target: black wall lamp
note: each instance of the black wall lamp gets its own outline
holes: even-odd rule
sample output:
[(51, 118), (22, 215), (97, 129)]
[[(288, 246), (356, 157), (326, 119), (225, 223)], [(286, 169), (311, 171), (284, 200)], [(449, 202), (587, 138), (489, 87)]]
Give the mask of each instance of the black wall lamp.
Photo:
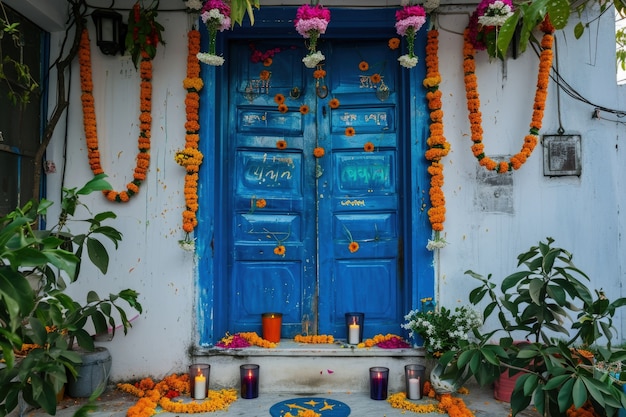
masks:
[(125, 49), (125, 40), (127, 29), (127, 25), (122, 22), (122, 15), (112, 10), (95, 9), (91, 15), (96, 27), (97, 45), (103, 54), (110, 55), (115, 55), (119, 52), (123, 53)]

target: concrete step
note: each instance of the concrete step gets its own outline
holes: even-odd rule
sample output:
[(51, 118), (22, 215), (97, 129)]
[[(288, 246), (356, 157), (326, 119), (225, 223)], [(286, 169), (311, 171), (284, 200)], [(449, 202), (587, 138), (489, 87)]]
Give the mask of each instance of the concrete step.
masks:
[(205, 363), (211, 365), (209, 379), (210, 389), (230, 388), (239, 386), (240, 382), (239, 366), (243, 364), (256, 364), (260, 366), (259, 391), (267, 393), (284, 393), (305, 394), (331, 391), (352, 392), (369, 392), (369, 368), (376, 366), (389, 367), (388, 389), (393, 392), (404, 391), (404, 366), (408, 364), (420, 364), (426, 366), (426, 376), (434, 364), (431, 360), (426, 359), (424, 350), (420, 348), (386, 349), (376, 347), (368, 348), (358, 348), (338, 342), (334, 344), (305, 344), (297, 343), (290, 339), (283, 339), (276, 348), (249, 347), (241, 349), (201, 348), (193, 351), (193, 363)]

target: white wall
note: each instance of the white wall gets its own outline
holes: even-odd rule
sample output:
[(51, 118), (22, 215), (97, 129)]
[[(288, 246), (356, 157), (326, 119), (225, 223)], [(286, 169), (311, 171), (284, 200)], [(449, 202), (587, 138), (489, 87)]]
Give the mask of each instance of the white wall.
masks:
[[(470, 150), (469, 127), (462, 74), (462, 32), (469, 16), (466, 10), (440, 15), (440, 48), (445, 134), (453, 149), (445, 160), (445, 191), (448, 211), (444, 234), (449, 244), (440, 254), (438, 300), (448, 306), (467, 302), (467, 294), (476, 283), (463, 272), (468, 269), (502, 278), (515, 270), (517, 254), (550, 235), (558, 245), (573, 251), (576, 263), (593, 278), (592, 286), (604, 289), (613, 299), (621, 293), (624, 259), (621, 234), (624, 229), (624, 155), (619, 143), (625, 132), (622, 125), (605, 119), (591, 119), (593, 106), (580, 103), (561, 92), (561, 122), (566, 134), (582, 135), (582, 177), (543, 177), (543, 152), (540, 144), (521, 170), (514, 172), (511, 199), (505, 206), (509, 213), (483, 211), (480, 193), (486, 189), (476, 181), (478, 166)], [(185, 76), (187, 16), (179, 12), (161, 12), (158, 19), (165, 27), (166, 47), (160, 46), (154, 64), (152, 159), (149, 174), (139, 194), (126, 204), (108, 203), (100, 194), (87, 198), (93, 210), (113, 210), (119, 215), (114, 225), (124, 232), (124, 241), (113, 255), (109, 273), (105, 277), (91, 268), (84, 271), (74, 291), (77, 295), (95, 287), (103, 294), (129, 287), (140, 291), (144, 312), (126, 337), (120, 335), (105, 345), (113, 352), (113, 380), (120, 380), (185, 370), (189, 350), (196, 339), (194, 300), (196, 277), (194, 256), (179, 249), (177, 241), (183, 237), (181, 222), (184, 170), (174, 162), (173, 155), (184, 143), (184, 95), (182, 81)], [(116, 190), (131, 181), (137, 149), (138, 77), (128, 57), (106, 57), (97, 51), (91, 26), (98, 133), (105, 170)], [(477, 62), (487, 154), (491, 155), (516, 154), (528, 132), (537, 72), (537, 58), (531, 50), (516, 60), (489, 63), (483, 52)], [(559, 70), (568, 83), (590, 101), (612, 109), (626, 106), (622, 90), (616, 90), (612, 22), (612, 16), (594, 23), (597, 27), (585, 31), (585, 38), (575, 41), (570, 28), (557, 34)], [(60, 187), (64, 149), (67, 145), (65, 186), (79, 186), (92, 176), (86, 157), (79, 93), (78, 63), (72, 69), (71, 96), (66, 145), (63, 128), (58, 128), (47, 158), (56, 161), (59, 173), (49, 176), (50, 197), (55, 198)], [(557, 108), (557, 88), (551, 83), (542, 133), (556, 134), (559, 127)], [(58, 48), (61, 32), (53, 37), (53, 44)], [(624, 335), (624, 324), (617, 322)]]

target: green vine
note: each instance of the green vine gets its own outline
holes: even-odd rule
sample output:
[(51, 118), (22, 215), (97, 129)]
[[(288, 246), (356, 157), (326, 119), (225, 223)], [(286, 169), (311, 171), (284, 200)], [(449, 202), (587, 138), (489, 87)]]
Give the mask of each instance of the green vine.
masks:
[[(29, 66), (23, 63), (24, 38), (19, 28), (19, 22), (12, 23), (9, 18), (2, 2), (0, 2), (0, 8), (2, 12), (2, 16), (0, 16), (0, 81), (5, 83), (8, 88), (8, 97), (13, 105), (25, 105), (30, 102), (31, 94), (37, 90), (39, 85), (31, 75)], [(19, 61), (10, 56), (4, 53), (2, 46), (5, 35), (8, 36), (19, 51)], [(20, 87), (21, 92), (16, 91), (16, 85)], [(9, 75), (13, 72), (13, 76)]]

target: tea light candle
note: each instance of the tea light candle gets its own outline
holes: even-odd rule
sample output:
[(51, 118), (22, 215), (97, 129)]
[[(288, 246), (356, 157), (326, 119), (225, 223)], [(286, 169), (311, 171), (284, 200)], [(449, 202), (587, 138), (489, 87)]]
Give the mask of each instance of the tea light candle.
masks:
[(385, 367), (371, 367), (370, 370), (370, 398), (374, 400), (386, 400), (388, 391), (388, 379), (389, 369)]
[(409, 386), (408, 399), (420, 399), (420, 383), (419, 378), (411, 378), (408, 380)]
[(354, 321), (349, 327), (348, 343), (351, 344), (358, 344), (359, 342), (360, 327), (356, 322), (356, 318)]
[(206, 398), (206, 378), (199, 370), (199, 374), (195, 376), (194, 382), (195, 386), (194, 393), (194, 397), (196, 400), (200, 400)]

